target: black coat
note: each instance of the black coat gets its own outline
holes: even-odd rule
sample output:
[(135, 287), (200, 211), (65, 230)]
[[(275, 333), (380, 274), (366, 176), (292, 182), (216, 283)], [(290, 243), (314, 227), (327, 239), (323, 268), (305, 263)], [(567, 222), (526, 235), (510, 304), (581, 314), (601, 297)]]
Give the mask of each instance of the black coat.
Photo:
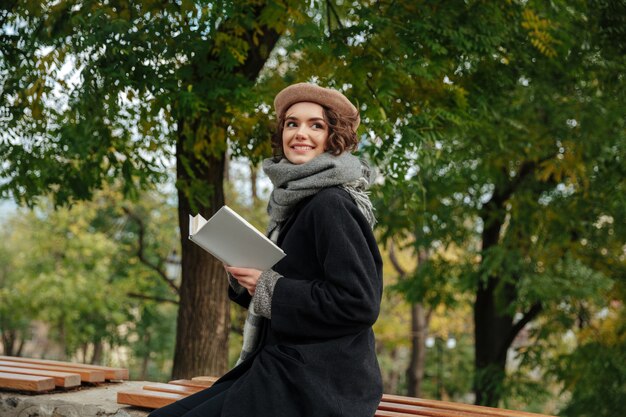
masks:
[[(284, 277), (276, 282), (272, 300), (271, 320), (264, 320), (260, 345), (251, 357), (225, 375), (220, 381), (238, 379), (228, 391), (222, 415), (226, 417), (272, 416), (277, 417), (373, 416), (382, 396), (381, 376), (375, 353), (375, 342), (372, 327), (378, 316), (382, 292), (382, 262), (375, 239), (365, 218), (345, 190), (333, 187), (323, 190), (300, 204), (283, 227), (277, 242), (287, 255), (273, 269)], [(237, 295), (231, 290), (229, 294), (232, 300), (247, 308), (250, 300), (248, 293)]]

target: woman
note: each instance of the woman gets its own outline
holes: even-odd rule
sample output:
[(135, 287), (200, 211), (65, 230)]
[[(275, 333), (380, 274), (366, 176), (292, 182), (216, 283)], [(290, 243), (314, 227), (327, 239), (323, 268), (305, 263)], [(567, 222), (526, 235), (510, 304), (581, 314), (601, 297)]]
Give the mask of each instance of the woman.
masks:
[(274, 103), (279, 126), (273, 140), (276, 157), (265, 161), (262, 167), (274, 185), (268, 208), (270, 218), (269, 235), (288, 255), (268, 271), (225, 266), (230, 280), (229, 297), (249, 310), (244, 330), (244, 344), (238, 365), (208, 389), (152, 413), (150, 417), (181, 416), (247, 416), (315, 416), (373, 416), (382, 395), (381, 377), (376, 357), (372, 326), (378, 316), (382, 291), (382, 262), (371, 228), (375, 220), (371, 204), (364, 190), (369, 182), (369, 170), (350, 152), (357, 144), (356, 130), (360, 121), (358, 111), (342, 93), (303, 82), (287, 87), (276, 96)]

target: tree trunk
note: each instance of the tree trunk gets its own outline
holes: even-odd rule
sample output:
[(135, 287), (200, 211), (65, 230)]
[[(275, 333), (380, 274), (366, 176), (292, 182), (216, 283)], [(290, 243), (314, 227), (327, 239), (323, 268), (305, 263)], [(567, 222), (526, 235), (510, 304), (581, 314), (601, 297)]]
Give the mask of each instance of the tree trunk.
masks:
[[(512, 341), (511, 334), (513, 330), (513, 316), (510, 312), (510, 305), (516, 301), (517, 296), (514, 284), (501, 282), (500, 277), (491, 276), (485, 281), (479, 281), (474, 305), (475, 343), (475, 364), (474, 387), (476, 404), (496, 407), (500, 401), (505, 374), (505, 369), (507, 353)], [(504, 205), (510, 193), (499, 194), (497, 189), (491, 200), (484, 206), (481, 214), (484, 224), (482, 236), (482, 250), (484, 258), (487, 250), (499, 245), (501, 231), (505, 220), (505, 212)]]
[(498, 279), (490, 278), (487, 284), (483, 285), (478, 289), (474, 308), (475, 336), (475, 384), (476, 404), (491, 406), (497, 406), (501, 397), (501, 390), (505, 376), (505, 369), (507, 353), (510, 346), (508, 340), (513, 328), (513, 315), (502, 312), (504, 303), (511, 303), (515, 301), (515, 297), (504, 293), (511, 291), (497, 291)]
[(58, 331), (59, 335), (58, 338), (60, 346), (60, 356), (59, 360), (64, 361), (67, 359), (68, 355), (67, 341), (67, 337), (64, 322), (65, 316), (64, 318), (63, 314), (59, 320), (59, 326)]
[(2, 333), (3, 351), (5, 356), (15, 356), (15, 348), (17, 340), (16, 330), (3, 330)]
[(259, 200), (257, 185), (258, 171), (258, 165), (251, 162), (250, 165), (250, 179), (251, 193), (251, 197), (253, 205)]
[(100, 365), (102, 362), (103, 350), (104, 348), (103, 343), (101, 339), (99, 339), (93, 342), (93, 353), (90, 362), (93, 365)]
[(83, 364), (87, 364), (88, 362), (87, 357), (89, 345), (90, 344), (86, 342), (84, 343), (83, 343), (81, 348), (82, 352), (82, 362)]
[[(432, 310), (425, 310), (423, 303), (415, 303), (411, 305), (411, 354), (410, 363), (407, 372), (407, 395), (414, 397), (421, 397), (421, 389), (425, 371), (426, 349), (425, 341), (428, 335), (430, 317)], [(421, 249), (418, 252), (418, 269), (423, 268), (430, 256), (427, 250)]]
[[(422, 303), (411, 303), (411, 349), (410, 362), (406, 371), (407, 381), (407, 395), (415, 397), (421, 396), (421, 385), (423, 380), (425, 368), (425, 358), (426, 352), (425, 345), (425, 341), (428, 334), (428, 328), (431, 311), (426, 312)], [(406, 272), (399, 262), (396, 255), (395, 246), (392, 241), (390, 248), (389, 255), (392, 264), (402, 279), (406, 276)], [(429, 257), (429, 253), (421, 248), (418, 252), (418, 264), (417, 268), (422, 268)]]
[[(399, 369), (394, 366), (388, 373), (386, 378), (383, 377), (384, 381), (384, 392), (391, 393), (397, 393), (400, 380), (400, 373)], [(391, 362), (396, 363), (398, 359), (399, 349), (398, 347), (394, 347), (390, 353)]]
[[(188, 239), (188, 215), (198, 212), (207, 219), (224, 204), (223, 182), (225, 154), (218, 157), (203, 155), (207, 163), (202, 162), (189, 146), (184, 146), (185, 139), (180, 132), (177, 146), (177, 182), (181, 184), (202, 181), (209, 185), (202, 189), (209, 194), (208, 202), (192, 211), (192, 203), (184, 188), (179, 186), (178, 196), (179, 200), (178, 211), (182, 252), (182, 277), (180, 289), (180, 301), (177, 322), (177, 333), (172, 378), (181, 379), (201, 375), (219, 376), (226, 371), (228, 354), (229, 309), (229, 301), (226, 296), (228, 283), (222, 263)], [(191, 174), (185, 170), (184, 157), (195, 172)], [(195, 197), (196, 206), (200, 199)]]
[(422, 303), (413, 303), (411, 306), (411, 352), (410, 363), (407, 372), (407, 395), (414, 397), (421, 397), (421, 390), (425, 369), (425, 360), (426, 356), (425, 341), (428, 334), (429, 313), (428, 315)]
[[(511, 277), (505, 281), (497, 276), (490, 275), (486, 280), (479, 281), (474, 305), (475, 351), (475, 366), (474, 387), (477, 405), (497, 406), (501, 398), (503, 384), (506, 374), (505, 369), (508, 350), (519, 332), (542, 311), (542, 304), (537, 302), (524, 312), (520, 320), (514, 321), (514, 311), (510, 308), (518, 300), (517, 282), (520, 277)], [(500, 186), (495, 187), (491, 200), (484, 205), (480, 214), (483, 221), (482, 244), (483, 262), (488, 250), (500, 245), (502, 229), (506, 218), (506, 203), (531, 175), (540, 163), (554, 156), (550, 155), (539, 161), (526, 161), (520, 168), (516, 177), (511, 179), (508, 171), (502, 171)], [(536, 190), (535, 199), (549, 186), (546, 182), (540, 189)], [(512, 239), (520, 244), (520, 239)]]
[[(228, 354), (229, 310), (229, 301), (226, 294), (228, 283), (222, 264), (188, 239), (188, 215), (193, 211), (208, 218), (224, 204), (225, 152), (207, 136), (195, 140), (206, 140), (211, 149), (197, 156), (193, 147), (194, 139), (185, 137), (185, 124), (190, 123), (188, 132), (199, 133), (198, 127), (208, 120), (205, 113), (179, 122), (176, 149), (177, 166), (178, 212), (181, 236), (182, 258), (181, 262), (182, 272), (175, 352), (172, 378), (187, 378), (199, 375), (221, 375), (226, 371)], [(226, 20), (219, 27), (230, 36), (239, 36), (248, 46), (246, 59), (241, 65), (232, 69), (233, 78), (242, 78), (235, 83), (254, 82), (257, 78), (281, 34), (273, 27), (268, 27), (263, 24), (248, 24), (244, 33), (234, 33)], [(198, 57), (193, 73), (196, 78), (182, 85), (211, 85), (215, 83), (207, 69), (207, 60), (211, 61), (214, 57)], [(248, 14), (256, 23), (268, 6), (263, 0), (250, 9)], [(289, 13), (285, 7), (283, 15), (275, 15), (276, 20), (286, 20)], [(208, 198), (208, 202), (200, 203), (199, 193), (207, 193), (203, 196)], [(226, 131), (227, 125), (214, 127)], [(188, 187), (191, 181), (194, 187)]]
[(23, 357), (23, 350), (25, 346), (26, 342), (26, 338), (24, 335), (20, 340), (17, 351), (15, 356), (21, 357), (22, 355)]
[[(143, 356), (140, 369), (140, 375), (139, 379), (144, 381), (147, 380), (148, 369), (149, 365), (150, 357), (150, 351), (146, 350)], [(151, 336), (150, 332), (146, 331), (143, 336), (143, 346), (150, 346)]]

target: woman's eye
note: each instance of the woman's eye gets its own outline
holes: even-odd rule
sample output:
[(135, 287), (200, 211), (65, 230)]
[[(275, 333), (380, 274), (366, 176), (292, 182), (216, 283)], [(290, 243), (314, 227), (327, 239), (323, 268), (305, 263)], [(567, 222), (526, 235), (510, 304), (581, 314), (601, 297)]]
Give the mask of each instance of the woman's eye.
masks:
[(298, 125), (295, 122), (291, 121), (287, 121), (285, 124), (286, 127), (295, 127)]
[(323, 129), (324, 127), (323, 125), (319, 123), (315, 123), (313, 126), (314, 128), (319, 129)]

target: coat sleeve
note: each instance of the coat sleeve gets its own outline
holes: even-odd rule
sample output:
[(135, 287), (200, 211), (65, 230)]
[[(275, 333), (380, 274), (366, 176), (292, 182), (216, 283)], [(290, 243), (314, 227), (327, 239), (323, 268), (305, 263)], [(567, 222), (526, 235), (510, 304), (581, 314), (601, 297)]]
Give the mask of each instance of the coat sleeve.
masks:
[(239, 292), (233, 289), (233, 287), (229, 285), (228, 291), (228, 295), (231, 300), (236, 303), (247, 309), (249, 306), (251, 300), (251, 296), (247, 291)]
[(371, 327), (378, 317), (382, 292), (381, 263), (380, 256), (373, 234), (363, 215), (347, 194), (339, 192), (328, 193), (313, 200), (307, 218), (314, 244), (313, 249), (324, 275), (312, 280), (302, 279), (281, 279), (277, 281), (272, 300), (272, 316), (271, 325), (274, 330), (296, 338), (317, 339), (334, 338), (357, 333), (362, 330)]

